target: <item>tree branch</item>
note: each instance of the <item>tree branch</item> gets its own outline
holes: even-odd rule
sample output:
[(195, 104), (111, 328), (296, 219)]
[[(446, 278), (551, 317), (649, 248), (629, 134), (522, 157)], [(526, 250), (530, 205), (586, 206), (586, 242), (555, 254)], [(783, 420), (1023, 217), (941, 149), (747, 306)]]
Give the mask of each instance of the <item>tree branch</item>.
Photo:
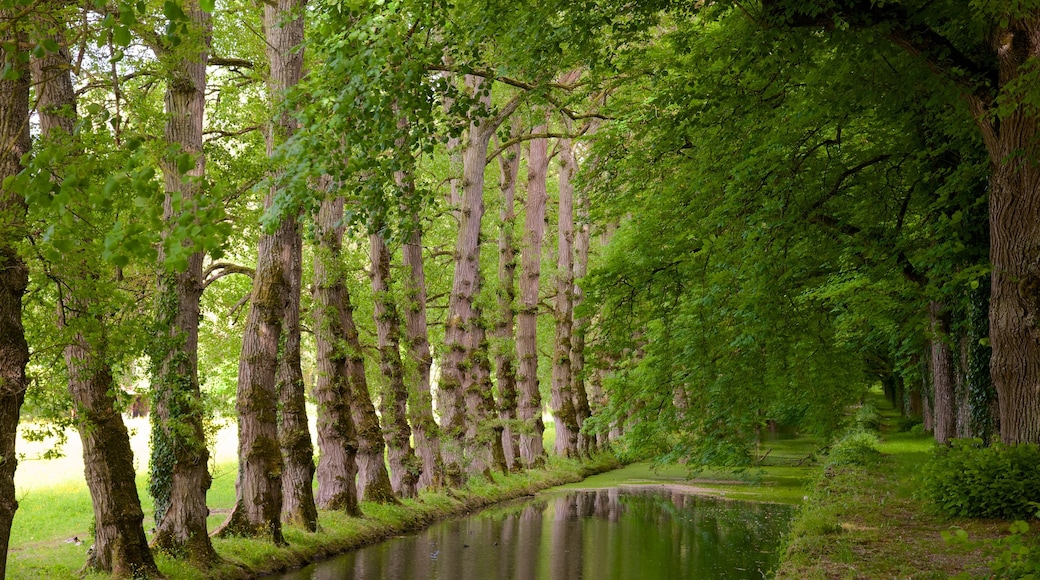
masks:
[(251, 278), (255, 275), (255, 270), (256, 269), (227, 262), (216, 262), (209, 265), (203, 272), (203, 281), (202, 285), (203, 289), (207, 288), (214, 282), (225, 276), (233, 274), (240, 274), (245, 275)]

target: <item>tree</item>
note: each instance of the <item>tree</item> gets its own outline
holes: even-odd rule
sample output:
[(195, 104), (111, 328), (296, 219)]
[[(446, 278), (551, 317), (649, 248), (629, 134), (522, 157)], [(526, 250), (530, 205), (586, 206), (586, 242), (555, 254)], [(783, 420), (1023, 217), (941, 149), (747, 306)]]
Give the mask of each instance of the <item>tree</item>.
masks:
[[(519, 396), (517, 416), (524, 423), (527, 430), (520, 437), (520, 458), (526, 467), (535, 467), (543, 460), (542, 435), (544, 428), (541, 416), (541, 398), (538, 386), (537, 319), (541, 258), (541, 246), (544, 235), (545, 211), (547, 201), (546, 182), (549, 161), (547, 138), (535, 138), (530, 141), (527, 169), (528, 174), (525, 223), (521, 253), (520, 300), (518, 319), (517, 345)], [(545, 133), (548, 125), (542, 124), (532, 129), (533, 133)]]
[(318, 489), (317, 502), (322, 508), (342, 510), (350, 515), (359, 515), (357, 486), (355, 482), (357, 473), (356, 456), (358, 447), (357, 438), (349, 403), (350, 393), (347, 381), (346, 323), (344, 310), (347, 304), (340, 256), (344, 228), (343, 221), (344, 201), (341, 195), (322, 201), (316, 217), (314, 275), (314, 322), (317, 351), (317, 369), (313, 392), (318, 408), (317, 424), (318, 446), (320, 453), (317, 468)]
[[(276, 544), (285, 543), (281, 528), (282, 494), (281, 478), (284, 466), (278, 430), (276, 379), (279, 348), (285, 314), (291, 298), (294, 253), (299, 243), (297, 215), (278, 215), (274, 231), (263, 234), (259, 242), (258, 257), (239, 368), (237, 407), (239, 418), (239, 470), (236, 505), (217, 533), (257, 536), (265, 536)], [(270, 67), (268, 89), (271, 102), (281, 109), (287, 91), (299, 83), (303, 69), (302, 49), (305, 1), (301, 0), (281, 0), (277, 3), (264, 5), (264, 26)], [(296, 131), (296, 120), (287, 110), (279, 110), (267, 133), (267, 155), (273, 158), (277, 147)], [(277, 185), (272, 184), (265, 200), (265, 210), (273, 210), (278, 193)]]
[(173, 62), (166, 84), (165, 106), (166, 112), (165, 137), (171, 152), (162, 162), (165, 190), (163, 217), (166, 224), (165, 237), (175, 251), (160, 250), (156, 294), (156, 333), (159, 337), (151, 355), (153, 362), (152, 452), (149, 491), (156, 503), (156, 532), (153, 542), (159, 549), (176, 554), (182, 553), (199, 566), (211, 566), (219, 561), (208, 536), (206, 494), (211, 484), (208, 468), (209, 455), (203, 428), (204, 412), (198, 374), (198, 344), (201, 296), (204, 289), (203, 250), (190, 239), (181, 239), (176, 232), (183, 218), (198, 225), (203, 221), (197, 217), (204, 185), (203, 122), (206, 100), (206, 69), (211, 39), (211, 16), (195, 2), (185, 6), (186, 17), (191, 26), (187, 41), (178, 47), (157, 47), (158, 55)]
[[(22, 299), (28, 285), (28, 269), (16, 246), (24, 233), (26, 208), (24, 199), (18, 189), (12, 187), (11, 179), (22, 171), (21, 159), (30, 151), (29, 114), (30, 76), (26, 61), (19, 52), (5, 49), (0, 56), (5, 68), (13, 72), (0, 79), (0, 453), (5, 459), (0, 467), (0, 576), (6, 575), (7, 553), (11, 526), (18, 504), (15, 493), (14, 476), (17, 464), (16, 441), (19, 416), (27, 385), (25, 369), (29, 359), (29, 350), (22, 321)], [(5, 46), (22, 46), (28, 41), (24, 22), (19, 19), (19, 9), (12, 7), (0, 8), (0, 36)]]

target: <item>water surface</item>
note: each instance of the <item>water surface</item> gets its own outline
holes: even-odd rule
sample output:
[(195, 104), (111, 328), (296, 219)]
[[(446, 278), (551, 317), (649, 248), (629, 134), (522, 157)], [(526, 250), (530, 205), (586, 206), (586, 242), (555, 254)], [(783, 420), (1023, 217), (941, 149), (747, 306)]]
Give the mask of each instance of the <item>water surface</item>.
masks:
[(742, 579), (766, 577), (776, 562), (779, 542), (791, 519), (792, 506), (729, 501), (660, 490), (621, 491), (616, 488), (542, 496), (485, 510), (467, 517), (444, 521), (411, 535), (397, 537), (280, 576), (284, 580), (396, 580), (419, 579), (467, 580), (471, 579), (560, 580)]

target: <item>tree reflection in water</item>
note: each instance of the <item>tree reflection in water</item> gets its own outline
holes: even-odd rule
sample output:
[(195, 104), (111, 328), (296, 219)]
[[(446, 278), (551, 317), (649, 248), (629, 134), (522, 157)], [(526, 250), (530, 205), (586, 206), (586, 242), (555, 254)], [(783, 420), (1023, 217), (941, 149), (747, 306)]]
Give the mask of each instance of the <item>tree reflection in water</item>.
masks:
[(729, 501), (660, 490), (619, 490), (615, 488), (538, 497), (524, 502), (495, 507), (461, 519), (442, 522), (413, 535), (399, 537), (283, 575), (283, 580), (380, 580), (433, 579), (594, 580), (701, 578), (763, 578), (775, 563), (780, 540), (789, 525), (791, 506)]

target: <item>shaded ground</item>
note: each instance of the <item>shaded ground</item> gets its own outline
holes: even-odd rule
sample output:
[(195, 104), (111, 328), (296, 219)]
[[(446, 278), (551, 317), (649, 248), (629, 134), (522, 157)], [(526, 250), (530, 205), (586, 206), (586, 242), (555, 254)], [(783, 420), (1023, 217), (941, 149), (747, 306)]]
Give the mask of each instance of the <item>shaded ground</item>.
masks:
[(1009, 521), (954, 520), (934, 514), (920, 495), (920, 467), (929, 459), (934, 443), (928, 434), (893, 433), (889, 425), (895, 424), (895, 412), (880, 398), (874, 403), (885, 418), (882, 428), (882, 459), (873, 466), (830, 468), (821, 471), (818, 483), (795, 522), (777, 579), (868, 579), (887, 578), (946, 579), (965, 572), (970, 577), (987, 577), (989, 555), (982, 549), (968, 550), (945, 543), (940, 533), (955, 526), (965, 529), (973, 540), (990, 539), (1006, 535)]

